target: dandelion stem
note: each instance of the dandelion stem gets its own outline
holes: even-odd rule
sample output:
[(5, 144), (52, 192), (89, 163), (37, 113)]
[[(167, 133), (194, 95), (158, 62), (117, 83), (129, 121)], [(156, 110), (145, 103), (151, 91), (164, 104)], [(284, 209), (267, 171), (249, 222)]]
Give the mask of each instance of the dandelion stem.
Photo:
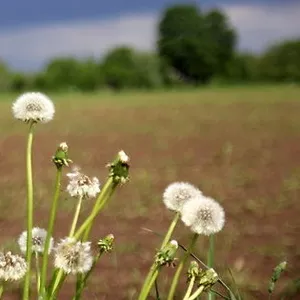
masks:
[(39, 295), (40, 289), (40, 279), (41, 273), (40, 275), (39, 259), (38, 252), (35, 252), (35, 256), (36, 270), (36, 275), (37, 287), (37, 291)]
[(200, 286), (196, 291), (195, 293), (190, 296), (191, 297), (187, 299), (189, 300), (193, 300), (197, 298), (203, 291), (204, 290), (204, 286)]
[(184, 300), (188, 300), (191, 294), (195, 281), (195, 276), (192, 276), (191, 280), (190, 281), (185, 295), (183, 299)]
[[(213, 268), (214, 262), (214, 235), (210, 235), (209, 238), (209, 246), (207, 258), (207, 264), (209, 268)], [(214, 300), (215, 298), (215, 294), (210, 291), (209, 291), (207, 295), (207, 299), (210, 300)]]
[(71, 238), (74, 235), (76, 227), (78, 220), (81, 207), (83, 197), (81, 195), (78, 199), (78, 201), (76, 209), (73, 220), (69, 235)]
[(32, 246), (32, 238), (33, 216), (33, 189), (32, 166), (32, 154), (33, 132), (35, 122), (31, 120), (30, 124), (28, 138), (27, 142), (26, 157), (26, 165), (27, 187), (27, 235), (26, 256), (26, 260), (28, 269), (25, 277), (23, 293), (23, 300), (29, 299), (30, 288), (31, 268)]
[(179, 279), (182, 271), (185, 266), (190, 254), (193, 250), (193, 248), (199, 235), (198, 234), (194, 234), (191, 239), (188, 249), (184, 254), (177, 268), (175, 275), (174, 275), (170, 290), (168, 295), (167, 300), (172, 300), (174, 297), (177, 285), (178, 285)]
[[(156, 265), (154, 261), (150, 269), (142, 287), (138, 300), (142, 300), (146, 299), (150, 291), (152, 286), (150, 284), (151, 279), (156, 270)], [(180, 213), (178, 212), (177, 212), (174, 217), (165, 236), (161, 245), (160, 250), (167, 245), (173, 233), (177, 223), (180, 217)], [(149, 284), (149, 289), (148, 287)], [(148, 293), (147, 291), (148, 289)]]
[(0, 298), (1, 300), (2, 296), (4, 288), (4, 284), (2, 283), (0, 286)]
[(117, 185), (114, 181), (112, 177), (110, 177), (105, 184), (100, 193), (95, 203), (91, 213), (90, 214), (79, 228), (74, 235), (74, 236), (77, 240), (83, 233), (84, 235), (83, 241), (84, 239), (84, 241), (88, 239), (89, 234), (92, 227), (92, 224), (94, 220), (98, 214), (112, 195)]
[(74, 297), (73, 296), (73, 300), (79, 300), (81, 299), (81, 295), (89, 277), (92, 272), (93, 271), (103, 252), (101, 252), (97, 254), (97, 255), (94, 259), (91, 269), (85, 274), (84, 275), (80, 274), (77, 276), (76, 291), (76, 293)]
[(47, 271), (48, 263), (48, 258), (49, 252), (50, 242), (53, 231), (57, 208), (59, 196), (60, 194), (60, 188), (62, 172), (62, 168), (60, 166), (57, 170), (55, 184), (55, 190), (51, 208), (49, 221), (48, 226), (47, 235), (46, 237), (44, 250), (42, 264), (41, 280), (40, 285), (40, 291), (43, 293), (41, 294), (45, 293), (45, 288)]

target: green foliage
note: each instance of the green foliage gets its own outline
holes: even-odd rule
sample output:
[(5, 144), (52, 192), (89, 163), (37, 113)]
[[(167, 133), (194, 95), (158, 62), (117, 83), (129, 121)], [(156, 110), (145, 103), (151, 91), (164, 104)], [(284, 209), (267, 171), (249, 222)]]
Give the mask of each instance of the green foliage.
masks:
[(282, 42), (269, 48), (261, 58), (260, 63), (261, 75), (261, 79), (266, 81), (289, 82), (300, 82), (300, 40), (287, 41)]
[(235, 34), (233, 30), (230, 26), (225, 15), (220, 10), (214, 10), (205, 15), (198, 10), (197, 6), (191, 5), (176, 5), (167, 9), (163, 15), (159, 25), (159, 32), (158, 47), (160, 55), (173, 67), (181, 74), (186, 81), (197, 83), (206, 83), (212, 78), (214, 74), (224, 72), (228, 60), (232, 58), (235, 44)]

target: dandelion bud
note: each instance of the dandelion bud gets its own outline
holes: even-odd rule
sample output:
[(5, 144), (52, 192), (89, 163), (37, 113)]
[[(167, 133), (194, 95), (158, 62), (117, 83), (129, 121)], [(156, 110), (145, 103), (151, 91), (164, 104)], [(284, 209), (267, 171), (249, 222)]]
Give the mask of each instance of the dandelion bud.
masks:
[(6, 253), (0, 253), (0, 280), (9, 281), (15, 281), (21, 279), (25, 274), (27, 270), (27, 265), (25, 259), (18, 255), (13, 255), (10, 251)]
[(69, 163), (72, 163), (72, 161), (68, 156), (68, 145), (64, 142), (58, 146), (58, 147), (55, 154), (52, 159), (54, 163), (57, 167), (57, 168), (61, 168), (63, 166), (69, 166)]
[(284, 261), (279, 264), (273, 269), (273, 273), (269, 284), (268, 291), (270, 294), (274, 291), (275, 285), (275, 284), (278, 280), (279, 279), (281, 274), (286, 268), (287, 263), (288, 262)]
[(45, 95), (41, 93), (37, 92), (29, 92), (25, 93), (16, 99), (12, 106), (12, 111), (15, 118), (23, 121), (27, 123), (31, 121), (34, 122), (39, 122), (46, 123), (52, 120), (55, 112), (55, 109), (52, 101)]
[(128, 176), (129, 170), (129, 165), (128, 163), (129, 159), (128, 157), (123, 150), (118, 153), (118, 154), (117, 158), (111, 163), (106, 166), (109, 168), (109, 177), (112, 177), (114, 182), (116, 183), (120, 183), (124, 184), (125, 183), (129, 180), (129, 174)]
[(97, 244), (99, 249), (100, 253), (106, 252), (111, 252), (113, 248), (114, 239), (114, 235), (113, 234), (109, 234), (104, 238), (99, 240)]
[(126, 153), (122, 150), (120, 151), (119, 151), (118, 155), (121, 162), (123, 163), (127, 163), (129, 162), (129, 158)]
[(194, 277), (198, 277), (199, 273), (202, 271), (200, 267), (199, 269), (199, 264), (195, 261), (191, 261), (189, 268), (187, 274), (188, 272), (188, 281), (189, 281)]
[(171, 266), (175, 266), (175, 255), (178, 248), (178, 244), (176, 240), (173, 240), (169, 242), (163, 249), (159, 250), (156, 256), (155, 262), (157, 266), (165, 266), (163, 265)]
[(201, 272), (199, 276), (200, 278), (197, 285), (205, 287), (204, 288), (204, 290), (207, 290), (211, 288), (218, 280), (219, 279), (217, 274), (214, 269), (211, 268)]

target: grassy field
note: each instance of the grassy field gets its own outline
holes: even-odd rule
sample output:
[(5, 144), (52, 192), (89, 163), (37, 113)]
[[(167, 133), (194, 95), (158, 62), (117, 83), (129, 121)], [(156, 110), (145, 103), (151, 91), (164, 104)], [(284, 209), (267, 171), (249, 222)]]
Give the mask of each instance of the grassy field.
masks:
[[(273, 267), (284, 258), (288, 261), (288, 270), (278, 286), (279, 292), (289, 280), (300, 278), (300, 207), (299, 203), (300, 187), (300, 88), (293, 86), (268, 86), (264, 87), (216, 88), (193, 91), (105, 94), (80, 94), (50, 95), (55, 103), (57, 112), (54, 121), (45, 125), (39, 125), (34, 139), (35, 203), (35, 225), (46, 228), (48, 209), (50, 204), (55, 171), (50, 159), (59, 142), (65, 141), (69, 144), (71, 157), (87, 174), (99, 177), (103, 183), (107, 174), (105, 166), (121, 148), (131, 156), (131, 181), (121, 188), (98, 219), (93, 231), (93, 241), (109, 233), (114, 233), (116, 240), (115, 252), (102, 260), (85, 294), (85, 299), (136, 299), (142, 279), (146, 273), (160, 239), (141, 229), (145, 227), (164, 233), (173, 215), (166, 210), (161, 200), (161, 196), (166, 186), (173, 181), (188, 181), (199, 187), (205, 194), (213, 197), (222, 203), (226, 212), (226, 228), (217, 235), (216, 243), (217, 255), (215, 268), (224, 279), (229, 278), (227, 270), (230, 266), (245, 299), (266, 299), (267, 284)], [(16, 95), (0, 95), (1, 118), (0, 161), (1, 169), (0, 186), (1, 190), (0, 217), (1, 249), (16, 248), (15, 240), (24, 229), (25, 197), (25, 162), (26, 126), (12, 118), (10, 106)], [(60, 238), (67, 234), (75, 204), (63, 191), (55, 237)], [(181, 223), (174, 236), (184, 243), (191, 234)], [(199, 256), (205, 259), (207, 239), (200, 239), (197, 249)], [(69, 299), (73, 286), (71, 277), (68, 286), (58, 299)], [(161, 276), (161, 292), (164, 292), (169, 281), (169, 276)], [(85, 203), (83, 214), (88, 212), (92, 203)], [(14, 289), (8, 299), (19, 299)], [(285, 299), (299, 299), (299, 295)], [(166, 274), (174, 272), (170, 270)]]

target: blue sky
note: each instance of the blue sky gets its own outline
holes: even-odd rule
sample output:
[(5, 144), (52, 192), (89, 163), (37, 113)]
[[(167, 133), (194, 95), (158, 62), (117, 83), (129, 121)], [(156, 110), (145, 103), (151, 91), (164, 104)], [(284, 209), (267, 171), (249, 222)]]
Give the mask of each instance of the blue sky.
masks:
[(239, 36), (239, 49), (259, 52), (270, 44), (278, 40), (296, 37), (299, 33), (300, 23), (300, 1), (254, 0), (196, 0), (192, 1), (160, 0), (53, 0), (49, 1), (33, 0), (7, 0), (2, 2), (0, 6), (0, 58), (7, 62), (12, 68), (22, 70), (35, 70), (41, 68), (51, 57), (72, 55), (80, 57), (91, 56), (100, 57), (109, 49), (118, 45), (128, 44), (142, 50), (150, 50), (155, 48), (156, 27), (160, 14), (164, 7), (177, 3), (201, 3), (201, 8), (206, 9), (217, 7), (222, 8), (228, 16), (232, 24), (237, 29)]

